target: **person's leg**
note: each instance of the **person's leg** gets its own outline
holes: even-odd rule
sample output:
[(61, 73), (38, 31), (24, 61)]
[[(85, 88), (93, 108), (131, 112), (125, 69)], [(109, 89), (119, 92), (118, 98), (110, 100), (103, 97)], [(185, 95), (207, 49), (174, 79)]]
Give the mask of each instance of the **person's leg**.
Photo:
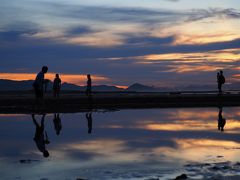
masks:
[(38, 98), (38, 89), (34, 87), (35, 98)]
[(36, 120), (35, 117), (34, 113), (33, 115), (32, 113), (32, 118), (33, 122), (37, 128), (38, 126), (39, 128), (39, 125)]
[(40, 90), (39, 91), (39, 95), (42, 100), (44, 95), (44, 90), (42, 89)]
[(44, 126), (45, 114), (43, 114), (42, 117), (41, 122), (41, 126), (44, 131)]
[(92, 95), (92, 90), (90, 86), (88, 89), (88, 97), (91, 101)]
[(221, 85), (222, 84), (218, 83), (218, 89), (219, 95), (221, 92)]
[(57, 89), (56, 97), (57, 96), (59, 99), (60, 89)]
[(89, 95), (89, 89), (88, 86), (85, 92), (88, 97)]

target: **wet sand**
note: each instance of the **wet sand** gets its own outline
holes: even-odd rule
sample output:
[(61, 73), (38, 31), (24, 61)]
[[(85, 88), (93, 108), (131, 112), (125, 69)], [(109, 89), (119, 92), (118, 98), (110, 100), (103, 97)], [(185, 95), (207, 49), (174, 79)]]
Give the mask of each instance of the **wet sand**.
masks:
[(45, 95), (44, 102), (40, 104), (36, 104), (35, 98), (33, 92), (27, 91), (23, 91), (21, 92), (2, 92), (0, 96), (0, 113), (53, 113), (51, 112), (69, 113), (87, 111), (95, 109), (104, 109), (111, 110), (118, 109), (141, 108), (160, 108), (183, 107), (206, 107), (229, 106), (240, 106), (240, 94), (237, 93), (233, 94), (227, 93), (220, 95), (216, 93), (155, 93), (117, 92), (93, 93), (92, 99), (90, 101), (83, 92), (71, 91), (66, 91), (61, 94), (59, 98), (54, 98), (50, 92)]

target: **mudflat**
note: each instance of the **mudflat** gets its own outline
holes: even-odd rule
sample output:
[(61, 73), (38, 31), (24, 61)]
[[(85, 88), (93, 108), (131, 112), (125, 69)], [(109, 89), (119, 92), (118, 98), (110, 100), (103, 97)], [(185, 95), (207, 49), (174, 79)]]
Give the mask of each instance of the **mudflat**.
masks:
[(42, 102), (37, 102), (32, 91), (16, 91), (12, 92), (2, 92), (0, 95), (0, 113), (50, 113), (54, 112), (69, 113), (87, 111), (95, 109), (105, 109), (109, 110), (114, 109), (143, 108), (160, 108), (183, 107), (205, 107), (228, 106), (240, 106), (240, 93), (225, 93), (220, 95), (214, 92), (203, 92), (199, 93), (193, 92), (179, 92), (175, 93), (167, 92), (163, 93), (153, 92), (149, 93), (145, 92), (96, 92), (92, 94), (92, 98), (90, 99), (86, 96), (84, 92), (74, 91), (65, 91), (61, 93), (60, 98), (54, 98), (51, 92), (46, 93)]

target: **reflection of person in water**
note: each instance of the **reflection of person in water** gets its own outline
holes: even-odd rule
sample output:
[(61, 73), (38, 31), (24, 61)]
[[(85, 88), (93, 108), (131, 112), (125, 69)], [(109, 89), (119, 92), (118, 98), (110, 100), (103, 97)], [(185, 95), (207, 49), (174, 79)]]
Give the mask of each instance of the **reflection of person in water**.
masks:
[(49, 156), (49, 152), (46, 149), (46, 148), (45, 144), (49, 144), (50, 143), (48, 139), (48, 137), (46, 131), (45, 132), (45, 136), (44, 133), (44, 124), (45, 114), (42, 115), (41, 124), (42, 125), (39, 125), (35, 118), (35, 116), (36, 115), (32, 114), (32, 118), (34, 123), (36, 127), (34, 139), (33, 140), (35, 141), (36, 145), (40, 152), (42, 152), (44, 157), (48, 157)]
[(55, 113), (54, 116), (54, 117), (53, 121), (55, 130), (57, 135), (59, 135), (62, 128), (61, 118), (60, 117), (59, 113)]
[(219, 107), (218, 120), (218, 130), (224, 131), (224, 127), (226, 123), (226, 119), (224, 117), (223, 119), (222, 112), (222, 107)]
[(86, 112), (86, 117), (88, 124), (88, 133), (91, 134), (92, 130), (92, 112), (88, 112), (87, 114)]

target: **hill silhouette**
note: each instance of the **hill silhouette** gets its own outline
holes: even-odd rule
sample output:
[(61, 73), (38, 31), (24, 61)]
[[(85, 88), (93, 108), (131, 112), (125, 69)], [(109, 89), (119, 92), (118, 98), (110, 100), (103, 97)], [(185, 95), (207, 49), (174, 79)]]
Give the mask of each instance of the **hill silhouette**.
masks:
[[(177, 91), (213, 91), (217, 90), (217, 86), (216, 84), (210, 85), (193, 85), (181, 86), (173, 88), (169, 87), (159, 87), (149, 86), (138, 83), (133, 83), (135, 84), (130, 85), (127, 89), (119, 88), (115, 86), (105, 85), (96, 85), (92, 87), (93, 91), (117, 91), (138, 92), (158, 92)], [(31, 90), (33, 89), (32, 85), (34, 81), (33, 80), (19, 81), (0, 79), (0, 91), (20, 91)], [(86, 88), (86, 86), (79, 86), (74, 84), (68, 83), (66, 83), (66, 82), (62, 84), (62, 90), (69, 90), (84, 91)], [(227, 84), (224, 85), (224, 89), (232, 90), (236, 90), (240, 89), (240, 82), (235, 82), (237, 83)], [(47, 90), (52, 90), (52, 85), (54, 84), (50, 81), (48, 84), (48, 86)]]
[[(34, 81), (32, 80), (20, 81), (8, 80), (4, 79), (0, 79), (0, 91), (18, 91), (31, 90), (33, 89), (32, 85)], [(93, 91), (120, 91), (124, 90), (124, 89), (116, 87), (116, 86), (101, 85), (97, 85), (92, 87)], [(63, 83), (61, 89), (64, 90), (75, 90), (84, 91), (86, 88), (86, 86), (79, 86), (74, 84), (68, 83)], [(51, 90), (53, 85), (53, 82), (50, 81), (47, 86), (47, 90)]]
[(140, 91), (138, 92), (145, 91), (151, 91), (149, 92), (153, 91), (157, 91), (157, 88), (156, 88), (152, 86), (153, 87), (149, 86), (143, 85), (139, 83), (134, 83), (134, 84), (130, 86), (125, 90), (130, 91)]

